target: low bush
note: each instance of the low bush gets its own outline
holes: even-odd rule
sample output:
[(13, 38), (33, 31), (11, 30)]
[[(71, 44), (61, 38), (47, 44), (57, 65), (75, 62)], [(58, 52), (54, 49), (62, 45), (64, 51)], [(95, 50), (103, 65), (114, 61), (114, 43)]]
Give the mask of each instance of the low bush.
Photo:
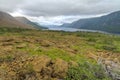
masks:
[(91, 64), (87, 62), (81, 62), (83, 63), (78, 63), (78, 66), (76, 67), (72, 67), (68, 70), (67, 77), (66, 76), (65, 80), (110, 80), (112, 79), (108, 77), (105, 73), (105, 72), (100, 65)]

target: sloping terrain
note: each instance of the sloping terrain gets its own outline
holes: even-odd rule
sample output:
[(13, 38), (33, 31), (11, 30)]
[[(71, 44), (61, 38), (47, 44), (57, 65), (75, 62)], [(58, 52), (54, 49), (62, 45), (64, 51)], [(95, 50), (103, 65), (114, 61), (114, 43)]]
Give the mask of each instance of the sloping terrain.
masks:
[(34, 22), (32, 22), (26, 18), (24, 17), (15, 17), (17, 20), (25, 24), (27, 24), (39, 29), (46, 29), (46, 28), (41, 26)]
[(114, 12), (110, 14), (100, 17), (92, 18), (85, 19), (81, 19), (70, 24), (64, 24), (60, 27), (69, 27), (81, 29), (87, 29), (94, 30), (98, 30), (114, 33), (120, 33), (120, 11), (116, 11), (118, 12)]
[[(10, 28), (2, 29), (1, 27), (0, 32), (0, 79), (3, 80), (60, 80), (58, 79), (67, 80), (113, 80), (111, 79), (119, 80), (120, 71), (119, 67), (120, 57), (120, 38), (119, 36), (103, 34), (98, 33), (78, 32), (73, 33), (69, 32), (46, 31), (15, 29), (8, 29)], [(117, 65), (118, 66), (113, 66), (113, 64)]]
[(3, 12), (0, 11), (0, 27), (4, 27), (15, 28), (21, 28), (34, 29), (33, 26), (22, 23), (17, 20), (13, 17), (7, 13)]

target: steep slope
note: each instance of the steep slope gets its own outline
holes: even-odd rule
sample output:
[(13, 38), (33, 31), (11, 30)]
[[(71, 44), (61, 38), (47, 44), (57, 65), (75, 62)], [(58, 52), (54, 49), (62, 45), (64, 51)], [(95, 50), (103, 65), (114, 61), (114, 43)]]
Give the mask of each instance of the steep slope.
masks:
[(46, 28), (41, 26), (34, 22), (32, 22), (26, 18), (24, 17), (15, 17), (17, 20), (25, 24), (27, 24), (39, 29), (46, 29)]
[(0, 11), (0, 27), (4, 27), (15, 28), (23, 28), (34, 29), (32, 26), (22, 23), (18, 21), (13, 17), (7, 13)]
[(93, 18), (83, 19), (81, 19), (72, 23), (65, 26), (63, 27), (69, 27), (83, 29), (98, 30), (105, 31), (113, 33), (120, 33), (120, 11), (116, 11), (118, 12), (115, 12), (105, 16)]

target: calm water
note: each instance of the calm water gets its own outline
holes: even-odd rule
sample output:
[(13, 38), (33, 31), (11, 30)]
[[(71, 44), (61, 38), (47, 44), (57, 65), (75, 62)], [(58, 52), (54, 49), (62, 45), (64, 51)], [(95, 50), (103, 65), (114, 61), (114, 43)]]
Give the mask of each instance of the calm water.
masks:
[(103, 31), (93, 30), (81, 29), (72, 28), (60, 27), (48, 27), (48, 31), (49, 30), (61, 31), (74, 32), (79, 31), (92, 32), (97, 32), (109, 34), (109, 33)]

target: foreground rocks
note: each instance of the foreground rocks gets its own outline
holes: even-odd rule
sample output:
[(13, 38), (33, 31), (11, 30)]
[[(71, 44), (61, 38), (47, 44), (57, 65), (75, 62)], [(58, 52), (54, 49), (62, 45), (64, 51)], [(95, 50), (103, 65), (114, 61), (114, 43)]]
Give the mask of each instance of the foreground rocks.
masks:
[(98, 63), (98, 64), (102, 65), (102, 66), (105, 70), (107, 75), (108, 74), (113, 80), (120, 80), (120, 53), (114, 53), (102, 52), (98, 52), (96, 55), (94, 54), (89, 53), (88, 56), (90, 58), (95, 59)]

